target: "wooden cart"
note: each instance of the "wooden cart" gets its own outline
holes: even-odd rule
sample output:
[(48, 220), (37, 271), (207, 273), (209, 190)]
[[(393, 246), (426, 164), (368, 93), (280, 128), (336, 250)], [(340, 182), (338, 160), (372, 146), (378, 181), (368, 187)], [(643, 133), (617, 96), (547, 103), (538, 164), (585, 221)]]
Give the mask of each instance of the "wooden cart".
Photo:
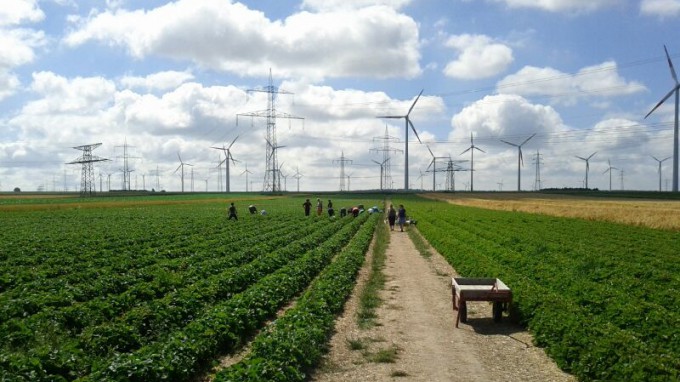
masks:
[(452, 294), (453, 310), (458, 310), (455, 326), (457, 329), (459, 322), (467, 322), (467, 301), (488, 301), (493, 302), (493, 317), (495, 322), (500, 322), (503, 310), (507, 310), (508, 306), (512, 301), (512, 292), (500, 279), (494, 278), (472, 278), (452, 277)]

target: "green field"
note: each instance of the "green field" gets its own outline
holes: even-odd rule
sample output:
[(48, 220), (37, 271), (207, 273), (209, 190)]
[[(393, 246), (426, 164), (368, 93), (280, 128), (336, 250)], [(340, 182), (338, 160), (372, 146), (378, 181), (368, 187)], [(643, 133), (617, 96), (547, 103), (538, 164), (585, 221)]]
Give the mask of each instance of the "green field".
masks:
[[(287, 320), (311, 333), (325, 333), (330, 330), (328, 314), (337, 315), (353, 283), (353, 278), (362, 262), (379, 216), (366, 213), (354, 218), (304, 217), (301, 198), (260, 199), (252, 202), (268, 215), (246, 214), (246, 207), (252, 201), (237, 197), (240, 214), (239, 222), (226, 220), (226, 200), (214, 195), (210, 197), (133, 198), (127, 201), (90, 199), (80, 203), (72, 201), (58, 209), (39, 207), (3, 213), (0, 237), (0, 381), (61, 380), (99, 381), (104, 380), (188, 380), (205, 370), (219, 356), (235, 351), (283, 307), (297, 299), (297, 309), (310, 309), (317, 321), (297, 322), (300, 312)], [(363, 197), (356, 200), (335, 200), (335, 208), (357, 204), (376, 205), (379, 200)], [(330, 296), (327, 291), (329, 282), (337, 291)], [(333, 285), (342, 279), (346, 291)]]
[[(190, 381), (205, 373), (219, 357), (237, 352), (245, 342), (254, 338), (251, 353), (242, 361), (217, 373), (216, 380), (304, 380), (305, 372), (317, 364), (343, 304), (352, 288), (380, 215), (364, 213), (357, 218), (304, 217), (301, 196), (205, 195), (161, 195), (103, 198), (4, 199), (0, 206), (4, 230), (0, 231), (0, 381), (155, 381), (159, 380)], [(583, 380), (667, 381), (680, 379), (680, 233), (611, 223), (464, 207), (402, 195), (390, 195), (392, 203), (403, 203), (418, 229), (461, 275), (499, 277), (514, 290), (513, 315), (533, 332), (538, 345), (543, 346), (560, 367)], [(330, 195), (337, 209), (358, 204), (382, 205), (381, 195)], [(226, 205), (234, 200), (240, 211), (238, 222), (226, 220)], [(250, 215), (245, 208), (253, 202), (268, 215)], [(271, 324), (267, 324), (284, 306), (289, 308)]]
[(602, 222), (457, 206), (440, 202), (411, 199), (404, 201), (422, 234), (462, 275), (470, 277), (499, 277), (514, 290), (514, 313), (533, 333), (538, 345), (546, 347), (549, 355), (565, 370), (584, 380), (627, 381), (667, 381), (680, 379), (680, 245), (680, 233)]

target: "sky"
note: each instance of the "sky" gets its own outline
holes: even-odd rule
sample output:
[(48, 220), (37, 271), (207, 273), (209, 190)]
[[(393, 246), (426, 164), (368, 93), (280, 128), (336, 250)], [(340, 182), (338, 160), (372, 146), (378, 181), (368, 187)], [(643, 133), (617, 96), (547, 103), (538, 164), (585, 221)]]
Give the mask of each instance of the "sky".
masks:
[[(438, 189), (505, 191), (586, 186), (607, 190), (659, 190), (658, 160), (672, 156), (673, 102), (667, 101), (647, 118), (643, 118), (674, 86), (664, 50), (680, 66), (680, 0), (272, 0), (250, 1), (209, 0), (145, 1), (117, 0), (3, 0), (0, 9), (0, 191), (76, 191), (80, 189), (82, 164), (71, 164), (85, 153), (73, 147), (96, 144), (92, 156), (110, 160), (93, 163), (95, 191), (122, 189), (126, 157), (132, 189), (209, 192), (226, 190), (223, 147), (231, 145), (230, 191), (264, 190), (267, 158), (267, 130), (272, 134), (283, 189), (289, 191), (365, 190), (383, 188)], [(662, 190), (669, 190), (672, 176), (672, 158), (662, 162)], [(275, 123), (267, 126), (268, 89), (275, 89)], [(405, 142), (405, 119), (379, 116), (405, 116), (412, 106), (409, 118), (413, 125)], [(521, 178), (518, 186), (518, 150), (515, 146), (529, 139), (522, 147)], [(405, 148), (408, 143), (409, 178), (405, 181)]]

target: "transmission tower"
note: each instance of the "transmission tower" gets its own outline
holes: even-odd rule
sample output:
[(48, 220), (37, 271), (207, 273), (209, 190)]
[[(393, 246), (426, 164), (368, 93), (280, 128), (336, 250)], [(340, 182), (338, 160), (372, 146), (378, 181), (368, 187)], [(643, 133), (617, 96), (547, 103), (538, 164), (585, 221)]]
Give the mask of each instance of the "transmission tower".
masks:
[(267, 93), (268, 101), (268, 106), (266, 110), (237, 114), (237, 126), (239, 116), (248, 116), (253, 117), (266, 118), (266, 156), (265, 154), (266, 164), (265, 175), (263, 185), (263, 192), (277, 192), (281, 191), (279, 166), (278, 165), (277, 149), (284, 147), (277, 144), (276, 131), (276, 118), (297, 119), (303, 120), (304, 118), (295, 116), (285, 113), (276, 111), (276, 97), (280, 94), (292, 94), (273, 85), (271, 70), (270, 69), (269, 80), (269, 85), (262, 89), (249, 89), (248, 92), (262, 92)]
[(92, 155), (92, 150), (102, 145), (102, 143), (98, 143), (94, 144), (72, 147), (83, 152), (82, 156), (79, 157), (73, 161), (67, 164), (82, 164), (81, 177), (81, 183), (80, 192), (81, 196), (92, 195), (96, 190), (96, 186), (92, 185), (95, 178), (93, 167), (94, 162), (108, 161), (109, 159), (102, 158)]
[(373, 141), (377, 143), (377, 147), (372, 148), (368, 151), (374, 151), (382, 154), (381, 169), (381, 180), (380, 184), (387, 188), (391, 188), (391, 162), (390, 153), (392, 152), (396, 153), (403, 152), (402, 150), (391, 147), (391, 143), (399, 143), (399, 138), (388, 135), (388, 129), (386, 125), (385, 130), (385, 135), (381, 137), (374, 137)]
[[(344, 152), (345, 151), (341, 152), (341, 157), (338, 159), (333, 161), (333, 163), (340, 163), (340, 192), (345, 191), (345, 163), (347, 163), (351, 164), (353, 160), (349, 160), (344, 157)], [(348, 187), (347, 191), (349, 191), (349, 184)]]
[(533, 162), (535, 165), (535, 179), (534, 190), (539, 192), (542, 188), (540, 171), (540, 167), (542, 163), (542, 153), (541, 155), (537, 149), (536, 155), (535, 153), (533, 157)]
[[(133, 147), (128, 145), (126, 139), (123, 146), (116, 146), (116, 148), (123, 147), (123, 157), (122, 155), (123, 162), (123, 170), (122, 168), (123, 175), (123, 179), (122, 190), (127, 191), (131, 191), (131, 186), (130, 175), (134, 170), (129, 169), (129, 159), (133, 159), (138, 157), (132, 157), (129, 155), (128, 148)], [(121, 158), (119, 155), (117, 158)]]

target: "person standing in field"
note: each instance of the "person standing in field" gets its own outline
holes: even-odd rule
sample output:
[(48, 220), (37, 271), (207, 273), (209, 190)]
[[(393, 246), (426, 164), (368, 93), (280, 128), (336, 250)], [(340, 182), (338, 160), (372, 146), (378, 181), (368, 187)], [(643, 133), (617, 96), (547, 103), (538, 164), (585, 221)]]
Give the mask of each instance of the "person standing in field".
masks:
[(397, 212), (398, 223), (400, 228), (401, 233), (403, 230), (406, 220), (406, 211), (403, 205), (401, 203)]
[(318, 199), (317, 197), (317, 216), (321, 216), (323, 211), (323, 204), (319, 197)]
[(390, 204), (388, 211), (388, 221), (390, 228), (391, 231), (395, 230), (394, 229), (396, 219), (397, 215), (397, 212), (392, 204)]
[(311, 207), (312, 205), (309, 199), (305, 199), (307, 200), (303, 203), (304, 210), (305, 212), (305, 216), (309, 216), (310, 214)]
[(238, 221), (236, 208), (233, 202), (230, 205), (229, 209), (228, 207), (228, 219), (230, 220), (233, 218)]
[(327, 209), (329, 217), (335, 216), (334, 215), (334, 210), (332, 201), (330, 199), (328, 200)]

